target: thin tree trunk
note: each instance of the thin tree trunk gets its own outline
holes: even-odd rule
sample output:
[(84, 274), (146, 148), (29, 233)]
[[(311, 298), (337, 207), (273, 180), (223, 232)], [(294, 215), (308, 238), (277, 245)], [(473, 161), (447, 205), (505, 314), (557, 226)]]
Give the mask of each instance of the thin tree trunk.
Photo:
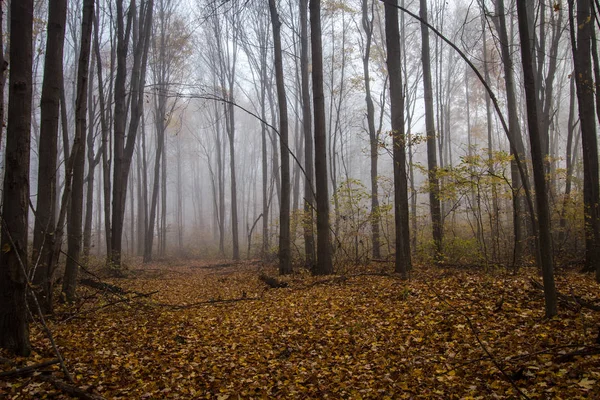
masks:
[(72, 188), (69, 204), (69, 214), (67, 230), (68, 234), (67, 242), (68, 248), (62, 289), (67, 301), (71, 302), (75, 300), (79, 264), (81, 264), (82, 230), (84, 185), (85, 161), (85, 139), (87, 119), (87, 96), (91, 40), (94, 12), (94, 0), (85, 0), (83, 6), (81, 45), (79, 55), (77, 85), (77, 93), (75, 109), (76, 117), (75, 135), (73, 145), (77, 150), (74, 154), (74, 160)]
[(275, 2), (275, 0), (269, 0), (269, 6), (272, 24), (273, 32), (275, 67), (279, 112), (280, 129), (279, 130), (281, 159), (281, 188), (280, 219), (279, 250), (279, 272), (283, 275), (292, 273), (291, 256), (290, 231), (290, 181), (288, 125), (287, 103), (284, 78), (280, 28), (281, 24)]
[(325, 114), (325, 106), (323, 84), (323, 62), (321, 28), (321, 0), (310, 0), (309, 6), (311, 33), (311, 44), (313, 63), (312, 76), (313, 86), (315, 157), (317, 227), (317, 261), (314, 273), (318, 275), (324, 275), (333, 273), (333, 267), (331, 255), (329, 211), (328, 179), (327, 168)]
[(408, 278), (408, 272), (411, 268), (410, 238), (409, 227), (408, 196), (406, 166), (404, 119), (404, 108), (403, 87), (401, 69), (401, 62), (400, 39), (398, 23), (398, 17), (397, 0), (391, 0), (385, 2), (385, 27), (387, 50), (387, 63), (390, 82), (390, 95), (391, 119), (393, 138), (394, 187), (395, 230), (396, 238), (395, 270), (404, 278)]
[[(41, 118), (39, 149), (37, 200), (33, 240), (32, 257), (32, 265), (34, 269), (33, 283), (42, 289), (38, 293), (38, 300), (44, 313), (52, 313), (54, 273), (50, 268), (53, 246), (56, 215), (57, 183), (58, 134), (60, 99), (62, 84), (63, 55), (66, 17), (66, 0), (52, 0), (49, 2), (48, 31), (40, 112)], [(3, 87), (0, 92), (2, 100)], [(0, 47), (0, 58), (3, 51)]]
[[(421, 24), (423, 78), (425, 109), (426, 139), (427, 137), (427, 153), (429, 188), (429, 202), (432, 225), (432, 231), (435, 248), (435, 260), (440, 261), (442, 256), (442, 250), (443, 230), (440, 201), (439, 195), (440, 191), (439, 181), (437, 175), (437, 167), (436, 140), (435, 130), (433, 94), (429, 38), (429, 30), (426, 25)], [(420, 16), (423, 20), (427, 21), (428, 16), (426, 0), (420, 0)]]
[(527, 114), (536, 196), (538, 230), (537, 245), (538, 259), (541, 263), (544, 287), (546, 317), (551, 318), (557, 314), (557, 298), (553, 272), (552, 239), (550, 221), (550, 214), (544, 164), (544, 159), (538, 115), (538, 105), (536, 100), (535, 79), (533, 68), (532, 52), (527, 14), (527, 0), (517, 0), (518, 23), (521, 42), (521, 52), (527, 108)]
[[(312, 272), (315, 266), (314, 216), (313, 211), (315, 207), (314, 190), (313, 184), (314, 180), (314, 173), (313, 142), (311, 120), (311, 111), (308, 67), (309, 65), (308, 53), (309, 49), (308, 44), (308, 25), (307, 0), (299, 0), (300, 7), (301, 51), (300, 61), (301, 65), (302, 97), (302, 123), (304, 135), (304, 168), (306, 174), (304, 184), (304, 211), (303, 228), (305, 247), (306, 267)], [(266, 223), (265, 212), (263, 209), (263, 223)]]

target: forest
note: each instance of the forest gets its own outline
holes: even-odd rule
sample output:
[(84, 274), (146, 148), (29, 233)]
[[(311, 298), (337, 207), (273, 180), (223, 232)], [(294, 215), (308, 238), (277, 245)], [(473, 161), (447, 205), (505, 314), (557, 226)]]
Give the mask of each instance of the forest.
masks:
[(600, 0), (0, 0), (0, 397), (14, 399), (158, 399), (309, 398), (572, 399), (600, 397), (600, 176), (597, 131), (600, 120)]

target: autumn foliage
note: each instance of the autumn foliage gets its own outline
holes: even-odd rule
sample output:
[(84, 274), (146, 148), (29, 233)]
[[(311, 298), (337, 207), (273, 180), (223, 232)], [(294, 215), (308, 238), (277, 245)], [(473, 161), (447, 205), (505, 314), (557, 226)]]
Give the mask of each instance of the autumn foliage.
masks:
[[(125, 290), (118, 294), (108, 286), (91, 287), (80, 285), (76, 306), (60, 306), (48, 323), (77, 386), (108, 399), (277, 398), (395, 398), (539, 398), (592, 398), (600, 393), (600, 361), (598, 341), (599, 313), (582, 306), (600, 298), (600, 288), (588, 278), (571, 271), (557, 271), (557, 287), (564, 295), (557, 318), (544, 319), (542, 292), (531, 284), (539, 278), (536, 270), (524, 270), (515, 275), (502, 270), (481, 271), (418, 267), (407, 282), (380, 266), (345, 275), (315, 278), (301, 273), (277, 279), (288, 284), (286, 288), (272, 288), (259, 276), (274, 276), (276, 268), (257, 264), (202, 264), (195, 261), (178, 264), (147, 265), (132, 270), (130, 276), (105, 282)], [(0, 397), (14, 399), (67, 398), (65, 394), (37, 377), (43, 374), (61, 375), (56, 365), (21, 377), (0, 377)], [(55, 357), (46, 335), (34, 323), (31, 338), (34, 354), (30, 359), (15, 359), (0, 368), (5, 372), (18, 365), (38, 363)]]

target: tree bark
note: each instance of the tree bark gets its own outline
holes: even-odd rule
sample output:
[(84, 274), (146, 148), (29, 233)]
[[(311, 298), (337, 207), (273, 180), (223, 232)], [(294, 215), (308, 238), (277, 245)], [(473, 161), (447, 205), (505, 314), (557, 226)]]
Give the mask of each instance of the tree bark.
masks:
[(83, 204), (85, 163), (85, 147), (87, 116), (87, 97), (91, 40), (94, 11), (94, 0), (84, 0), (83, 6), (81, 46), (79, 54), (77, 84), (77, 93), (75, 109), (76, 119), (75, 134), (73, 148), (76, 149), (73, 173), (72, 189), (69, 204), (69, 214), (67, 230), (68, 234), (68, 254), (65, 267), (65, 271), (62, 289), (67, 301), (74, 301), (78, 271), (81, 261)]
[(521, 42), (521, 55), (524, 77), (530, 145), (536, 195), (538, 232), (537, 243), (538, 260), (541, 264), (544, 285), (545, 305), (546, 318), (551, 318), (557, 314), (557, 298), (553, 272), (552, 239), (550, 221), (550, 214), (544, 163), (544, 159), (538, 114), (538, 106), (536, 96), (536, 86), (532, 56), (532, 47), (529, 32), (529, 24), (527, 15), (527, 0), (517, 0), (518, 23)]
[(66, 18), (66, 0), (51, 0), (49, 4), (48, 29), (44, 67), (44, 77), (40, 110), (41, 116), (41, 123), (40, 127), (37, 201), (34, 228), (33, 243), (31, 264), (34, 269), (33, 283), (42, 289), (37, 292), (39, 302), (44, 313), (52, 313), (54, 273), (51, 269), (52, 250), (54, 246), (57, 192), (56, 188), (57, 180), (58, 136), (59, 114), (63, 72), (63, 56)]
[(411, 268), (410, 238), (409, 229), (408, 194), (406, 168), (403, 85), (402, 81), (401, 66), (400, 36), (399, 34), (397, 0), (390, 0), (385, 2), (385, 31), (387, 50), (387, 64), (390, 83), (390, 101), (393, 144), (394, 182), (394, 199), (396, 244), (395, 269), (404, 278), (408, 278), (408, 272)]
[(0, 251), (0, 346), (20, 356), (28, 356), (31, 351), (26, 299), (27, 281), (25, 266), (27, 259), (27, 242), (29, 194), (29, 172), (32, 94), (32, 58), (33, 0), (11, 1), (10, 10), (10, 56), (11, 66), (9, 74), (9, 99), (5, 162), (6, 167), (4, 176), (2, 214), (0, 243), (2, 251)]
[[(440, 191), (439, 181), (437, 175), (437, 163), (436, 140), (434, 114), (433, 92), (431, 70), (430, 48), (429, 43), (429, 30), (425, 24), (421, 24), (423, 78), (425, 109), (425, 116), (427, 147), (427, 157), (428, 169), (430, 210), (432, 225), (432, 231), (435, 248), (435, 260), (440, 261), (442, 257), (442, 251), (443, 229), (441, 214), (441, 208), (439, 195)], [(420, 0), (420, 17), (427, 22), (428, 15), (427, 6), (427, 0)]]
[(374, 105), (371, 92), (370, 74), (369, 65), (373, 33), (373, 7), (375, 7), (375, 3), (371, 3), (371, 18), (369, 18), (369, 2), (366, 0), (362, 0), (362, 27), (365, 33), (364, 53), (362, 58), (363, 64), (363, 73), (365, 84), (365, 98), (367, 110), (367, 124), (369, 137), (370, 151), (370, 169), (371, 191), (371, 225), (372, 247), (372, 255), (373, 259), (381, 259), (380, 240), (380, 217), (378, 187), (378, 166), (379, 144), (379, 133), (375, 127), (375, 114)]
[[(589, 0), (577, 0), (577, 37), (572, 37), (575, 72), (575, 77), (579, 110), (579, 115), (582, 139), (584, 177), (584, 213), (586, 246), (584, 271), (596, 271), (596, 280), (600, 283), (600, 217), (599, 198), (600, 192), (597, 139), (595, 122), (594, 95), (594, 78), (592, 74), (591, 49), (591, 35), (595, 18), (591, 14), (591, 5)], [(573, 25), (573, 0), (569, 0), (570, 22)], [(574, 35), (575, 28), (571, 28), (572, 35)]]
[(323, 62), (321, 28), (321, 0), (310, 0), (309, 6), (311, 33), (311, 44), (313, 63), (312, 75), (313, 87), (314, 121), (316, 193), (317, 231), (317, 261), (314, 271), (315, 275), (325, 275), (333, 273), (333, 267), (331, 253), (329, 211), (329, 204), (327, 168), (325, 113), (325, 106), (323, 84)]
[[(311, 115), (309, 71), (308, 20), (308, 5), (307, 0), (300, 0), (300, 29), (301, 53), (300, 57), (301, 69), (302, 115), (302, 123), (304, 135), (304, 168), (306, 174), (304, 184), (304, 212), (303, 229), (305, 245), (305, 266), (312, 271), (315, 267), (314, 211), (315, 207), (314, 188), (313, 184), (314, 180), (314, 174), (313, 139), (311, 121), (312, 117)], [(268, 219), (263, 217), (263, 224)]]
[(269, 0), (269, 7), (271, 18), (273, 33), (276, 82), (279, 108), (279, 119), (280, 127), (279, 131), (281, 160), (281, 192), (280, 215), (279, 252), (279, 273), (282, 275), (292, 273), (290, 238), (290, 179), (288, 125), (287, 103), (284, 78), (280, 28), (281, 24), (275, 2), (275, 0)]
[(127, 72), (127, 52), (131, 21), (136, 10), (135, 1), (131, 2), (126, 30), (123, 26), (123, 0), (117, 0), (117, 72), (115, 82), (114, 147), (114, 160), (112, 193), (111, 242), (111, 252), (110, 256), (111, 266), (117, 274), (121, 268), (121, 253), (128, 180), (139, 123), (143, 107), (145, 77), (153, 13), (153, 0), (148, 0), (140, 5), (139, 22), (135, 28), (139, 30), (134, 34), (133, 59), (130, 82), (130, 117), (127, 135), (125, 139), (125, 124), (127, 115), (125, 102), (126, 98), (125, 84)]

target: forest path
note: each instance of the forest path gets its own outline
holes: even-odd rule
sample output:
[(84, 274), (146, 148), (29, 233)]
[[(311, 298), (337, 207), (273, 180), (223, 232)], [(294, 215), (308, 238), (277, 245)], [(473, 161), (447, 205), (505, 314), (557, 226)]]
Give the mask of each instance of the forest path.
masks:
[[(530, 398), (592, 398), (600, 392), (600, 356), (594, 355), (564, 359), (561, 354), (593, 348), (600, 320), (598, 312), (561, 307), (559, 318), (544, 320), (542, 294), (531, 285), (530, 278), (537, 278), (535, 270), (526, 270), (514, 276), (505, 273), (419, 267), (408, 282), (389, 274), (314, 278), (304, 273), (281, 278), (289, 287), (273, 290), (258, 278), (261, 272), (275, 277), (276, 269), (246, 262), (234, 265), (185, 261), (174, 263), (159, 263), (134, 269), (128, 278), (107, 280), (129, 292), (124, 297), (81, 286), (79, 304), (69, 307), (61, 306), (49, 323), (76, 383), (105, 397), (127, 399), (262, 398), (518, 398), (517, 388)], [(0, 397), (37, 398), (65, 398), (50, 385), (27, 377), (0, 381)], [(591, 299), (600, 298), (600, 290), (589, 277), (563, 271), (556, 277), (560, 292), (581, 294)], [(32, 325), (33, 363), (53, 357), (50, 345), (38, 325)], [(154, 293), (145, 298), (138, 293)]]

